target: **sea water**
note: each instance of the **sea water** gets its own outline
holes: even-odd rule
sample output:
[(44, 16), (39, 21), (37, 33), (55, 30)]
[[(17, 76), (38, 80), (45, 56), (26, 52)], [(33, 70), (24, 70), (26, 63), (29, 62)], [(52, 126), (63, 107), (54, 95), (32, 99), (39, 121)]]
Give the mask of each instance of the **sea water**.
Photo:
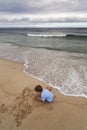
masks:
[(86, 97), (87, 99), (87, 29), (85, 28), (1, 28), (0, 31), (0, 58), (8, 59), (12, 61), (15, 61), (20, 62), (24, 64), (24, 71), (28, 74), (30, 74), (35, 77), (56, 88), (62, 93), (66, 95), (81, 96)]

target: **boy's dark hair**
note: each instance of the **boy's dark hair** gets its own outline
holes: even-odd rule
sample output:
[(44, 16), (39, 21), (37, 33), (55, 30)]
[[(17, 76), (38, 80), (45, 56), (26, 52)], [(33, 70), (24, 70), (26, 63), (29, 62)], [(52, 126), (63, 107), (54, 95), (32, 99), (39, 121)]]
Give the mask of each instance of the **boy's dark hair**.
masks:
[(42, 92), (43, 88), (40, 86), (42, 85), (38, 85), (33, 89), (37, 92)]

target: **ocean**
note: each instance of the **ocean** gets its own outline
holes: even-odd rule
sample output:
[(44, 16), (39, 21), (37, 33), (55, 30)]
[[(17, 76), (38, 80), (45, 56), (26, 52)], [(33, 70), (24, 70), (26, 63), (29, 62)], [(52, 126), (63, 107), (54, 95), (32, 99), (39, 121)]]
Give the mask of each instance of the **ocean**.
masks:
[(70, 96), (81, 96), (87, 98), (87, 29), (85, 28), (0, 28), (0, 58), (6, 59), (23, 63), (24, 65), (24, 71), (28, 74), (29, 74), (59, 90), (62, 94)]

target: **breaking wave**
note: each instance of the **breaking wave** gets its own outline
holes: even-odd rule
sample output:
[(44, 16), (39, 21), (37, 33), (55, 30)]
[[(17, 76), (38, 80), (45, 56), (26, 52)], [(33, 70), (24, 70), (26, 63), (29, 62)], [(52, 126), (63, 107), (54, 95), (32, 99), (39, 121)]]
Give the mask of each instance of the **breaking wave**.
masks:
[(75, 33), (67, 34), (29, 34), (28, 32), (27, 36), (30, 37), (36, 37), (49, 38), (62, 38), (60, 37), (64, 38), (62, 37), (67, 38), (87, 38), (87, 34), (82, 34), (78, 33), (80, 34)]

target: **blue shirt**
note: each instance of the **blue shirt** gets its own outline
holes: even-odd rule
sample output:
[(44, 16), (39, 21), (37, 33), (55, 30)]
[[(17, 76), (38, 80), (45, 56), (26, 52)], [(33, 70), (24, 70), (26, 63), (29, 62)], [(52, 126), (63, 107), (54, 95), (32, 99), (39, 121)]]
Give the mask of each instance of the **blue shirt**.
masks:
[(43, 89), (42, 93), (41, 91), (41, 100), (44, 101), (52, 102), (53, 101), (53, 97), (54, 97), (52, 92), (46, 89)]

